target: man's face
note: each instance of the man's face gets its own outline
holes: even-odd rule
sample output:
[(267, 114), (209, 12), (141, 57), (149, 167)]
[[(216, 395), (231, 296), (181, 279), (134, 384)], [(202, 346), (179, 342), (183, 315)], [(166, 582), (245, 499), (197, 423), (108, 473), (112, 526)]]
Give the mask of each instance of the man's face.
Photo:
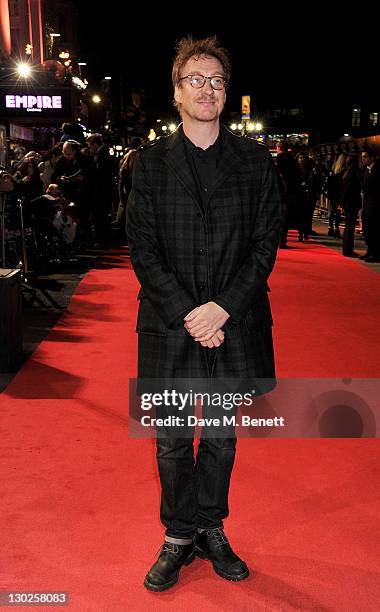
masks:
[[(214, 90), (211, 85), (208, 79), (201, 88), (192, 87), (188, 79), (183, 79), (180, 84), (175, 87), (175, 100), (181, 105), (180, 110), (182, 118), (189, 118), (198, 121), (204, 122), (215, 121), (220, 115), (224, 107), (226, 96), (225, 89), (218, 90)], [(219, 76), (224, 77), (222, 65), (216, 58), (207, 56), (191, 57), (186, 63), (181, 72), (181, 78), (190, 75), (201, 75), (211, 77)]]
[(90, 141), (87, 141), (87, 144), (91, 155), (96, 155), (97, 151), (98, 151), (99, 147), (97, 144)]
[(63, 146), (63, 154), (67, 161), (73, 161), (76, 157), (76, 152), (70, 144), (66, 143)]
[(367, 167), (368, 166), (372, 163), (373, 159), (373, 158), (369, 156), (368, 152), (365, 152), (365, 151), (361, 153), (361, 159), (363, 166)]

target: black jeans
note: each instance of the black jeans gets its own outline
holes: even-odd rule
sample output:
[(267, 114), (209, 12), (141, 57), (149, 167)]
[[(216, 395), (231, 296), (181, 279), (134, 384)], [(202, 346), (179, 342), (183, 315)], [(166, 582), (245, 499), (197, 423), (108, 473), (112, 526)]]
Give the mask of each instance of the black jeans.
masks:
[(193, 538), (198, 528), (209, 529), (223, 526), (222, 520), (229, 515), (228, 500), (229, 485), (235, 457), (236, 438), (228, 438), (224, 439), (216, 438), (200, 439), (196, 461), (194, 462), (193, 440), (189, 438), (163, 439), (157, 437), (157, 459), (162, 489), (161, 496), (160, 519), (165, 527), (167, 536), (178, 538)]
[(353, 254), (354, 247), (354, 243), (355, 231), (358, 214), (358, 209), (346, 209), (345, 212), (345, 224), (343, 238), (343, 254), (348, 256)]
[[(161, 484), (161, 495), (160, 518), (162, 523), (166, 528), (166, 536), (182, 539), (193, 538), (198, 528), (205, 529), (223, 527), (223, 519), (229, 515), (228, 500), (229, 486), (235, 457), (236, 445), (235, 427), (231, 425), (216, 427), (203, 427), (199, 443), (196, 461), (194, 457), (194, 428), (187, 431), (187, 437), (180, 437), (180, 429), (177, 436), (163, 427), (158, 427), (156, 442), (158, 467)], [(224, 409), (203, 404), (202, 418), (219, 418), (223, 424)], [(211, 350), (208, 354), (209, 367), (212, 366), (213, 356)], [(228, 411), (228, 418), (236, 414), (236, 407)], [(165, 416), (166, 410), (158, 410), (156, 417)]]
[(334, 225), (336, 230), (339, 230), (339, 227), (341, 219), (341, 214), (339, 208), (339, 202), (334, 200), (330, 200), (329, 222), (329, 227), (330, 229), (334, 229)]

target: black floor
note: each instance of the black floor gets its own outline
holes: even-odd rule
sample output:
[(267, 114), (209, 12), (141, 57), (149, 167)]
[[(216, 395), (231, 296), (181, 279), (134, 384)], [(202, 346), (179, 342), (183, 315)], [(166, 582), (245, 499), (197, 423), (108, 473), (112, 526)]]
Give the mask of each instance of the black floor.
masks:
[[(3, 391), (21, 367), (29, 358), (51, 329), (57, 322), (68, 305), (77, 286), (90, 269), (94, 268), (108, 249), (92, 248), (76, 256), (75, 260), (67, 264), (54, 264), (47, 273), (36, 278), (30, 277), (30, 285), (23, 284), (22, 292), (23, 298), (22, 320), (23, 334), (23, 355), (11, 372), (0, 373), (0, 393)], [(117, 247), (126, 244), (115, 238), (109, 247)]]

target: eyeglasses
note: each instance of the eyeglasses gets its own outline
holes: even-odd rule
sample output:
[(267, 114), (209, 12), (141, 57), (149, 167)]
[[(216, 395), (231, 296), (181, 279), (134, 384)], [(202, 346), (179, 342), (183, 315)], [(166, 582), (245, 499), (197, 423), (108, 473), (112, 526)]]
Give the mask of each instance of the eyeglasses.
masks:
[(181, 81), (187, 79), (189, 80), (191, 86), (195, 88), (202, 88), (205, 84), (207, 79), (208, 81), (209, 79), (211, 87), (215, 90), (220, 90), (224, 89), (226, 83), (226, 79), (224, 77), (218, 76), (209, 77), (201, 75), (190, 75), (192, 74), (186, 76), (179, 79)]

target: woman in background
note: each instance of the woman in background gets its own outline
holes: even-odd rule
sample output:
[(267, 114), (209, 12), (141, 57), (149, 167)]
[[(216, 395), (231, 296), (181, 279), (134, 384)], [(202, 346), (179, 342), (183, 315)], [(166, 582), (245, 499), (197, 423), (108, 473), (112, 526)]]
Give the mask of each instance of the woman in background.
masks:
[(329, 217), (329, 226), (328, 235), (341, 238), (339, 227), (341, 216), (340, 208), (341, 204), (343, 175), (345, 171), (347, 155), (346, 153), (340, 153), (332, 167), (332, 171), (328, 180), (327, 187), (330, 210)]

